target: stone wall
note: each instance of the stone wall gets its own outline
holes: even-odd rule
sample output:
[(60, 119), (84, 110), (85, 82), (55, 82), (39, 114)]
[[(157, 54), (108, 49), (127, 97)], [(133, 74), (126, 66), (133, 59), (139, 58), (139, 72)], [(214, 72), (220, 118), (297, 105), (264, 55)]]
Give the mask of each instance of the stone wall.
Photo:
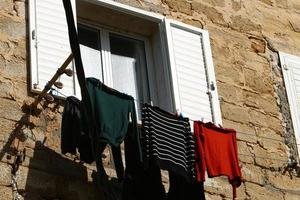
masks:
[[(300, 56), (300, 2), (296, 0), (255, 0), (249, 1), (235, 0), (117, 0), (119, 2), (162, 14), (174, 19), (205, 29), (209, 31), (220, 99), (224, 126), (238, 129), (238, 139), (239, 157), (245, 181), (238, 190), (238, 199), (252, 199), (293, 200), (300, 199), (300, 175), (292, 165), (292, 161), (297, 159), (295, 144), (282, 76), (277, 54), (278, 50)], [(14, 158), (7, 155), (14, 155), (18, 146), (24, 145), (27, 149), (26, 158), (19, 170), (17, 178), (19, 191), (27, 199), (95, 199), (95, 194), (90, 175), (94, 167), (76, 162), (74, 157), (60, 155), (59, 145), (60, 135), (59, 131), (62, 108), (62, 102), (58, 101), (50, 104), (43, 103), (43, 112), (38, 118), (30, 116), (30, 111), (22, 112), (23, 101), (32, 97), (28, 87), (29, 79), (27, 1), (23, 0), (1, 0), (0, 5), (0, 156), (0, 199), (12, 199), (11, 176), (11, 164)], [(222, 178), (215, 178), (206, 180), (205, 186), (207, 200), (231, 199), (231, 188), (226, 179)]]

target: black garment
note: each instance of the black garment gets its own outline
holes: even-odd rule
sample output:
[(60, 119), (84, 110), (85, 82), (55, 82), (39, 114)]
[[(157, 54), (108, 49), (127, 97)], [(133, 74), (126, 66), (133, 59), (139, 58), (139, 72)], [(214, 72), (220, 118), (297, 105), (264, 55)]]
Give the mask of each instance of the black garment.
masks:
[(196, 179), (193, 183), (188, 182), (181, 176), (171, 172), (169, 172), (169, 180), (170, 186), (168, 194), (167, 200), (205, 200), (204, 187), (204, 186), (203, 182), (196, 182)]
[(75, 97), (67, 97), (65, 104), (64, 111), (62, 116), (61, 133), (61, 150), (63, 154), (67, 153), (76, 154), (76, 148), (80, 154), (80, 160), (87, 163), (92, 163), (94, 160), (91, 147), (91, 142), (87, 130), (84, 130), (81, 124), (82, 120), (81, 107), (81, 102)]
[(162, 184), (161, 173), (160, 175), (160, 170), (156, 165), (152, 165), (147, 168), (148, 169), (144, 169), (141, 167), (139, 168), (134, 172), (130, 174), (134, 176), (126, 176), (128, 177), (124, 180), (123, 189), (123, 199), (121, 200), (166, 200), (166, 195), (164, 187)]

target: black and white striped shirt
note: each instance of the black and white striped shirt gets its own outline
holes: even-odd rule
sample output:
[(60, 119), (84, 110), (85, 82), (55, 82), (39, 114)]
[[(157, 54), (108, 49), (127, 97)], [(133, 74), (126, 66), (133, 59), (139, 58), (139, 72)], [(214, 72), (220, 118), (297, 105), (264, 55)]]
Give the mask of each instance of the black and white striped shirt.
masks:
[(183, 176), (190, 180), (195, 178), (195, 172), (194, 168), (195, 158), (194, 147), (195, 149), (195, 144), (190, 128), (189, 120), (187, 118), (181, 119), (177, 118), (176, 116), (161, 109), (157, 107), (155, 107), (145, 104), (142, 110), (142, 124), (143, 128), (142, 141), (143, 148), (146, 161), (154, 162), (162, 169), (168, 170)]

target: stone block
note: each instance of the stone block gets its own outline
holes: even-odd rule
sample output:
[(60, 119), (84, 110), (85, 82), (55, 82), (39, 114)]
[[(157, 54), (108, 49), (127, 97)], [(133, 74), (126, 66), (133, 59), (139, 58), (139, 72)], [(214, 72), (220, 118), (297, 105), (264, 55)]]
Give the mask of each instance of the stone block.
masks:
[(193, 1), (192, 4), (192, 9), (196, 12), (205, 14), (209, 20), (216, 24), (226, 25), (227, 24), (225, 20), (224, 19), (223, 14), (214, 7), (208, 6), (198, 1)]
[(26, 195), (26, 198), (31, 199), (51, 199), (62, 198), (68, 200), (72, 199), (76, 200), (95, 199), (94, 194), (95, 196), (94, 185), (86, 182), (77, 181), (67, 176), (60, 176), (54, 175), (48, 172), (45, 172), (34, 169), (35, 168), (20, 167), (18, 174), (17, 180), (19, 189), (23, 191)]
[(278, 118), (275, 117), (261, 112), (253, 109), (249, 109), (249, 114), (251, 123), (259, 127), (262, 127), (271, 129), (275, 131), (276, 132), (282, 132), (283, 128), (281, 122)]
[(0, 185), (10, 185), (11, 183), (11, 168), (8, 164), (0, 162)]
[(232, 9), (235, 11), (239, 11), (241, 8), (241, 1), (237, 0), (231, 0), (232, 5)]
[(206, 191), (211, 194), (222, 195), (229, 198), (232, 197), (232, 189), (231, 185), (228, 181), (227, 177), (217, 177), (213, 178), (206, 178), (206, 180), (204, 186), (205, 191)]
[(228, 83), (234, 85), (238, 85), (243, 86), (245, 82), (245, 78), (243, 70), (241, 66), (232, 64), (230, 63), (225, 63), (222, 61), (217, 61), (216, 63), (215, 61), (216, 70), (216, 74), (217, 80)]
[(259, 24), (255, 23), (248, 18), (246, 18), (240, 15), (236, 16), (232, 16), (231, 19), (230, 27), (235, 30), (242, 32), (258, 32), (262, 30), (262, 26)]
[[(232, 193), (232, 187), (230, 183), (228, 181), (227, 177), (223, 176), (225, 177), (217, 177), (209, 179), (206, 180), (205, 185), (205, 191), (209, 193), (204, 194), (206, 195), (206, 199), (213, 199), (211, 200), (219, 199), (220, 196), (224, 197), (220, 199), (232, 199), (233, 194)], [(238, 196), (237, 200), (240, 199), (245, 199), (246, 197), (245, 188), (243, 184), (241, 186), (237, 188), (237, 196)]]
[(159, 5), (163, 2), (160, 0), (142, 0), (145, 2), (157, 5)]
[(200, 2), (204, 2), (209, 4), (213, 6), (224, 7), (225, 5), (225, 0), (195, 0), (196, 3), (197, 1)]
[(273, 6), (274, 4), (273, 0), (258, 0), (263, 3), (264, 3), (264, 4), (269, 6)]
[(13, 1), (9, 0), (4, 0), (0, 1), (0, 11), (3, 12), (12, 12), (13, 8)]
[(299, 192), (300, 180), (300, 178), (298, 177), (293, 177), (291, 178), (288, 174), (284, 175), (274, 172), (268, 171), (268, 179), (270, 183), (270, 184), (279, 189), (284, 190), (290, 191), (292, 193)]
[(222, 195), (215, 194), (205, 193), (205, 199), (208, 200), (223, 200)]
[(249, 37), (249, 38), (251, 41), (251, 47), (255, 53), (265, 53), (266, 47), (266, 42), (261, 38)]
[(7, 99), (15, 100), (19, 100), (20, 101), (26, 98), (27, 94), (27, 85), (24, 83), (13, 80), (8, 78), (4, 79), (1, 79), (0, 77), (0, 88), (1, 94), (0, 92), (0, 97)]
[(192, 14), (191, 8), (191, 4), (186, 0), (175, 0), (177, 1), (170, 0), (166, 0), (165, 3), (173, 10), (177, 12), (180, 12), (190, 15)]
[(255, 145), (253, 149), (254, 151), (255, 161), (256, 165), (260, 166), (264, 168), (273, 168), (277, 169), (281, 168), (287, 164), (288, 160), (287, 153), (280, 150), (274, 149), (265, 149), (258, 145)]
[(195, 27), (202, 28), (203, 28), (203, 24), (200, 20), (194, 19), (185, 19), (181, 22), (191, 25)]
[(288, 0), (275, 0), (276, 4), (277, 7), (286, 9), (287, 7), (288, 9)]
[(252, 127), (251, 126), (239, 123), (227, 120), (223, 120), (223, 126), (226, 127), (235, 129), (237, 132), (237, 140), (239, 141), (243, 141), (248, 143), (252, 143), (256, 144), (257, 140), (257, 135), (256, 137), (255, 129)]
[(11, 133), (12, 133), (15, 127), (16, 123), (15, 121), (14, 123), (14, 121), (2, 118), (0, 118), (0, 141), (5, 142), (7, 142)]
[(14, 9), (15, 9), (17, 16), (23, 18), (21, 19), (25, 19), (26, 12), (25, 8), (26, 6), (25, 1), (15, 1)]
[(266, 74), (261, 74), (256, 71), (247, 69), (244, 69), (246, 86), (257, 92), (262, 93), (271, 93), (274, 91), (273, 88), (271, 78)]
[(252, 147), (252, 145), (249, 145), (245, 142), (238, 141), (237, 143), (238, 149), (238, 153), (239, 161), (241, 161), (240, 165), (242, 166), (242, 162), (243, 163), (253, 164), (254, 162), (254, 157)]
[(0, 185), (0, 189), (1, 199), (4, 200), (9, 200), (13, 199), (12, 193), (12, 189), (11, 187), (1, 186)]
[(241, 169), (242, 173), (242, 175), (245, 181), (248, 182), (254, 183), (258, 184), (262, 186), (266, 183), (266, 179), (265, 170), (259, 167), (257, 167), (253, 165), (247, 164), (243, 164)]
[(242, 99), (245, 106), (252, 108), (258, 109), (262, 111), (263, 112), (271, 114), (275, 116), (278, 116), (279, 111), (276, 100), (274, 96), (270, 94), (267, 94), (263, 95), (252, 92), (251, 91), (243, 90), (242, 93), (243, 98)]
[(259, 74), (264, 75), (270, 75), (271, 73), (271, 69), (272, 69), (268, 60), (267, 57), (263, 57), (252, 51), (252, 49), (251, 44), (252, 46), (251, 40), (249, 40), (250, 42), (248, 48), (250, 48), (246, 50), (246, 56), (245, 54), (246, 59), (244, 61), (244, 68), (255, 71)]
[(14, 39), (20, 39), (24, 38), (25, 40), (26, 32), (26, 27), (24, 21), (23, 21), (16, 17), (8, 15), (0, 15), (0, 33), (5, 34)]
[(295, 15), (291, 15), (290, 19), (289, 17), (289, 22), (293, 30), (294, 31), (298, 33), (300, 33), (300, 24), (299, 19), (300, 21), (300, 16)]
[(249, 110), (246, 108), (238, 106), (224, 102), (224, 103), (221, 104), (221, 110), (223, 118), (224, 119), (236, 122), (248, 124), (250, 121), (250, 119)]
[(231, 102), (229, 103), (235, 104), (241, 106), (244, 104), (242, 102), (243, 98), (242, 89), (235, 86), (229, 83), (219, 82), (217, 84), (219, 96), (223, 98), (221, 99), (226, 102)]
[(245, 183), (246, 187), (246, 191), (249, 197), (249, 199), (254, 200), (284, 200), (284, 198), (283, 193), (278, 191), (271, 188), (267, 188), (265, 185), (264, 187), (259, 185), (247, 182)]
[(290, 9), (298, 10), (299, 12), (300, 8), (300, 2), (297, 0), (288, 0), (288, 5)]
[(3, 99), (4, 98), (0, 99), (0, 119), (1, 117), (3, 118), (15, 121), (19, 121), (23, 115), (20, 105), (16, 102), (11, 100)]
[[(11, 80), (17, 80), (20, 82), (26, 83), (27, 78), (26, 74), (27, 75), (26, 67), (25, 63), (17, 62), (8, 62), (4, 61), (4, 63), (0, 64), (0, 70), (3, 76), (5, 76), (6, 79)], [(28, 90), (26, 88), (26, 90), (24, 92)]]
[(296, 193), (285, 193), (285, 200), (299, 200), (300, 196), (300, 194)]

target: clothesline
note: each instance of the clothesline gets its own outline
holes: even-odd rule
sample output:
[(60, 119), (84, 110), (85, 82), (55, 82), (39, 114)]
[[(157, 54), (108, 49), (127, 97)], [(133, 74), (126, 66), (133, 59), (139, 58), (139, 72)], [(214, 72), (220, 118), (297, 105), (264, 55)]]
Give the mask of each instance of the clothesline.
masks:
[[(283, 142), (283, 140), (272, 138), (263, 136), (259, 136), (249, 133), (238, 131), (237, 130), (237, 134), (249, 135), (250, 136), (261, 138), (275, 141)], [(68, 97), (62, 93), (58, 90), (52, 88), (51, 90), (56, 92), (64, 96), (64, 97)], [(141, 103), (146, 103), (140, 100), (134, 99), (134, 101)], [(195, 120), (191, 119), (189, 120), (194, 122), (197, 121), (202, 121), (200, 120)], [(149, 104), (153, 104), (151, 100)], [(299, 145), (300, 145), (300, 144), (296, 144)]]
[[(276, 141), (283, 142), (283, 140), (272, 138), (263, 136), (259, 136), (249, 133), (238, 131), (237, 130), (237, 134), (242, 134), (251, 136), (265, 139), (272, 140)], [(142, 104), (144, 103), (146, 103), (140, 100), (135, 99), (133, 100)], [(202, 121), (200, 120), (188, 119), (193, 122), (198, 121)], [(296, 144), (299, 145), (300, 145), (300, 144)]]
[(279, 159), (275, 158), (271, 158), (259, 156), (246, 154), (240, 153), (238, 153), (239, 157), (241, 154), (241, 156), (245, 156), (254, 158), (258, 158), (272, 160), (280, 161), (287, 162), (287, 160)]

